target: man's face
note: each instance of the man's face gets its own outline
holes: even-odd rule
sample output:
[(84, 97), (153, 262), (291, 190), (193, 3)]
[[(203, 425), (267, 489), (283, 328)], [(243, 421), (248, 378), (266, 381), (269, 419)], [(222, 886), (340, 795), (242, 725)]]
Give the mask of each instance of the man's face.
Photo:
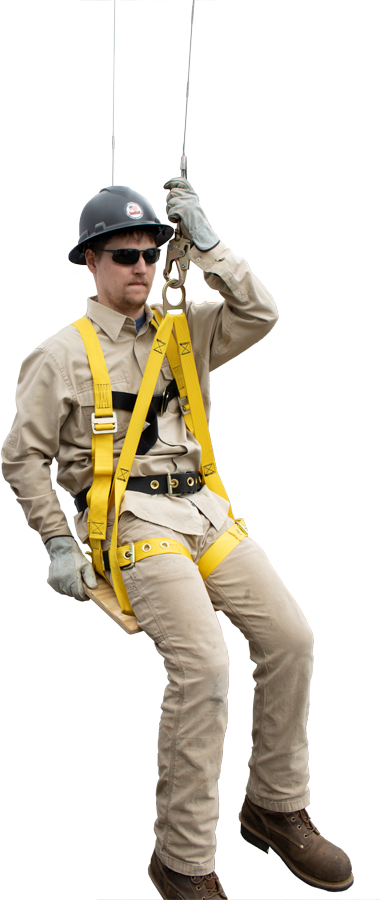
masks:
[[(156, 264), (147, 264), (141, 255), (135, 264), (126, 266), (113, 261), (112, 254), (108, 252), (100, 252), (96, 258), (93, 251), (88, 249), (85, 254), (88, 267), (93, 274), (96, 284), (98, 296), (98, 302), (127, 316), (137, 318), (144, 313), (144, 305), (151, 289), (156, 269)], [(151, 236), (142, 234), (138, 240), (131, 235), (125, 234), (110, 238), (106, 245), (106, 249), (113, 249), (130, 248), (142, 250), (156, 247), (155, 241)]]

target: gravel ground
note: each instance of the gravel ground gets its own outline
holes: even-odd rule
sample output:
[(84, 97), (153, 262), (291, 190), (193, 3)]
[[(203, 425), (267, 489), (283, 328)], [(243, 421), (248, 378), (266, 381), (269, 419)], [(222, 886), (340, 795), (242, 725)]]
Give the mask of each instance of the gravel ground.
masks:
[[(94, 653), (91, 665), (90, 718), (85, 730), (74, 740), (42, 760), (37, 766), (66, 808), (82, 841), (93, 876), (97, 900), (146, 900), (148, 888), (148, 867), (153, 838), (155, 803), (157, 737), (160, 709), (165, 683), (109, 654)], [(46, 750), (71, 737), (85, 719), (88, 669), (86, 638), (68, 638), (43, 623), (24, 619), (16, 613), (0, 610), (1, 684), (21, 721), (36, 759)], [(217, 829), (217, 867), (230, 900), (280, 898), (330, 897), (326, 892), (306, 888), (290, 874), (280, 859), (271, 852), (254, 851), (239, 838), (238, 815), (246, 785), (245, 776), (250, 747), (250, 722), (248, 714), (230, 708), (220, 784), (220, 816)], [(322, 833), (343, 845), (353, 859), (355, 883), (342, 897), (369, 898), (378, 897), (373, 872), (369, 839), (369, 813), (374, 771), (360, 759), (339, 758), (331, 747), (316, 744), (310, 746), (312, 814)]]
[[(377, 501), (365, 500), (307, 485), (307, 490), (295, 490), (290, 493), (265, 492), (259, 488), (260, 484), (271, 485), (272, 480), (269, 476), (252, 473), (250, 477), (254, 528), (261, 528), (270, 531), (278, 531), (315, 541), (320, 541), (370, 553), (381, 553), (381, 511)], [(224, 482), (233, 509), (238, 511), (238, 499), (237, 476), (235, 467), (229, 466)]]

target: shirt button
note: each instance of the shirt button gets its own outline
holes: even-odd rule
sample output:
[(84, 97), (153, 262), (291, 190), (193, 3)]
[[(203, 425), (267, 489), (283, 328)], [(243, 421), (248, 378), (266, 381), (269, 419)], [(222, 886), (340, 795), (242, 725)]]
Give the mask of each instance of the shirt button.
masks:
[(198, 256), (195, 261), (198, 262), (202, 261), (201, 260), (200, 256), (199, 258)]

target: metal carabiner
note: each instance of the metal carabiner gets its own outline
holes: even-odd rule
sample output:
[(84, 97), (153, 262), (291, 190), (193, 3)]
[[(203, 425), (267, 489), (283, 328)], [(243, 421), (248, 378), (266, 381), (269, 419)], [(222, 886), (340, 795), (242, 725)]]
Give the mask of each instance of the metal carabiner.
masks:
[[(185, 288), (183, 284), (179, 285), (176, 279), (170, 279), (164, 286), (162, 291), (163, 303), (163, 311), (165, 315), (168, 312), (175, 314), (183, 312), (186, 312), (185, 297)], [(181, 301), (175, 305), (171, 305), (168, 300), (166, 295), (168, 287), (175, 288), (181, 288)]]
[[(174, 236), (169, 242), (167, 250), (167, 254), (165, 268), (163, 274), (167, 282), (170, 280), (171, 267), (175, 261), (178, 271), (179, 277), (176, 283), (176, 287), (180, 288), (184, 284), (190, 261), (189, 259), (190, 241), (182, 236), (180, 226), (178, 222)], [(171, 286), (175, 286), (173, 283)]]

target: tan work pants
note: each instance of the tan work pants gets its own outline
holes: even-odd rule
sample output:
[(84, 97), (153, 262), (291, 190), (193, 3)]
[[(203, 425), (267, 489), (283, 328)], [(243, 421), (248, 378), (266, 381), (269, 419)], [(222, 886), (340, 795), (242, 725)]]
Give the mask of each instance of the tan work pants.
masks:
[[(251, 538), (245, 538), (204, 582), (196, 566), (186, 557), (162, 555), (141, 561), (123, 575), (131, 604), (140, 626), (154, 642), (165, 663), (169, 681), (164, 694), (159, 732), (158, 756), (159, 778), (157, 787), (156, 852), (163, 863), (178, 872), (188, 875), (204, 875), (214, 869), (215, 831), (218, 818), (218, 784), (227, 719), (228, 655), (216, 610), (222, 610), (248, 639), (251, 658), (256, 664), (251, 758), (249, 762), (248, 796), (256, 804), (275, 811), (291, 811), (305, 807), (309, 803), (306, 725), (309, 705), (309, 687), (312, 670), (312, 633), (302, 612), (270, 564), (262, 549)], [(127, 511), (120, 516), (118, 544), (158, 537), (171, 537), (183, 543), (196, 561), (212, 542), (231, 525), (230, 519), (218, 533), (203, 515), (204, 531), (202, 535), (181, 535), (168, 528), (142, 521)]]

